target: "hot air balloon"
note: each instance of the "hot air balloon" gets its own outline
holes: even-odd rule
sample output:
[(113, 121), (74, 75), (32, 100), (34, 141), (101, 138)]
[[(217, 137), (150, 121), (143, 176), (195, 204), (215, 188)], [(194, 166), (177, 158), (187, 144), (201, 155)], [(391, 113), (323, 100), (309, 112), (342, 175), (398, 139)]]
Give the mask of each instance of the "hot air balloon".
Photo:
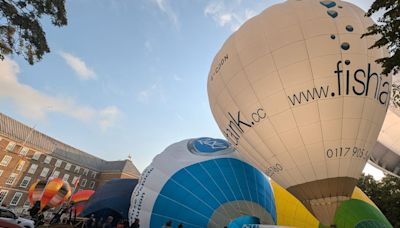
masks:
[(170, 219), (174, 225), (182, 224), (186, 227), (240, 227), (247, 223), (276, 224), (275, 203), (271, 187), (267, 178), (262, 172), (240, 158), (239, 154), (226, 140), (203, 137), (205, 138), (188, 139), (171, 145), (153, 159), (152, 163), (143, 171), (138, 184), (132, 194), (129, 216), (130, 224), (136, 219), (140, 219), (140, 227), (161, 227)]
[(33, 206), (36, 202), (40, 202), (43, 192), (46, 186), (47, 182), (46, 180), (37, 180), (36, 182), (31, 185), (28, 191), (28, 198), (31, 206)]
[(72, 206), (71, 209), (78, 217), (80, 213), (81, 213), (90, 197), (96, 192), (92, 190), (83, 190), (76, 193), (71, 196), (71, 202)]
[(40, 208), (43, 212), (44, 211), (50, 208), (58, 207), (59, 206), (67, 200), (68, 200), (71, 195), (71, 188), (69, 184), (65, 181), (60, 178), (54, 178), (48, 182), (43, 192), (43, 194), (40, 201)]
[(36, 182), (32, 184), (28, 191), (28, 198), (31, 206), (30, 213), (31, 216), (34, 216), (39, 212), (40, 208), (40, 200), (43, 194), (43, 192), (47, 184), (47, 181), (45, 180), (37, 180)]
[(336, 208), (345, 200), (349, 199), (359, 176), (370, 156), (383, 122), (389, 103), (389, 96), (392, 79), (391, 75), (381, 75), (382, 70), (375, 60), (389, 55), (385, 48), (377, 49), (368, 49), (379, 37), (359, 38), (373, 22), (360, 8), (348, 2), (328, 0), (288, 0), (281, 4), (275, 5), (249, 20), (225, 42), (213, 61), (208, 78), (208, 93), (211, 110), (220, 129), (228, 140), (251, 162), (295, 196), (322, 222), (328, 225), (332, 224)]
[[(302, 203), (291, 194), (272, 180), (271, 185), (273, 189), (275, 198), (277, 215), (277, 225), (284, 226), (302, 228), (311, 228), (324, 227), (308, 210)], [(359, 188), (355, 187), (350, 200), (357, 200), (362, 201), (369, 205), (369, 206), (361, 205), (362, 208), (366, 208), (365, 210), (372, 212), (372, 215), (361, 215), (360, 217), (358, 212), (347, 211), (347, 213), (343, 213), (339, 211), (336, 212), (335, 217), (336, 221), (341, 221), (341, 226), (337, 226), (338, 228), (343, 227), (354, 227), (350, 225), (366, 219), (372, 220), (377, 219), (386, 223), (387, 219), (383, 215), (373, 201)], [(349, 205), (359, 204), (360, 206), (360, 203), (350, 203)], [(371, 209), (370, 206), (374, 207), (376, 209)], [(348, 223), (344, 222), (348, 218)]]
[(378, 137), (378, 141), (375, 146), (373, 153), (370, 159), (370, 163), (374, 166), (380, 169), (386, 173), (396, 176), (400, 178), (400, 136), (399, 138), (400, 132), (400, 83), (399, 79), (393, 81), (392, 90), (391, 102), (387, 113), (380, 133)]

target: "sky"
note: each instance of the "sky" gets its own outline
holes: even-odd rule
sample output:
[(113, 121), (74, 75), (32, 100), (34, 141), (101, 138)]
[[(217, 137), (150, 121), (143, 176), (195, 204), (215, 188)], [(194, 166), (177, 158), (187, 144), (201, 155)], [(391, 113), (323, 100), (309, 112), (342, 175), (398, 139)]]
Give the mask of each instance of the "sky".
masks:
[[(44, 56), (43, 60), (32, 66), (19, 56), (10, 56), (7, 61), (0, 63), (0, 111), (48, 135), (79, 149), (107, 160), (127, 159), (130, 154), (135, 165), (142, 171), (149, 164), (154, 156), (162, 151), (170, 144), (188, 138), (206, 136), (223, 138), (212, 116), (208, 103), (206, 84), (211, 61), (226, 39), (245, 21), (270, 6), (284, 0), (134, 0), (77, 0), (66, 2), (68, 26), (60, 28), (53, 27), (45, 17), (43, 23), (51, 53)], [(351, 2), (367, 10), (373, 0), (351, 0)], [(374, 168), (370, 167), (372, 173), (380, 174)]]

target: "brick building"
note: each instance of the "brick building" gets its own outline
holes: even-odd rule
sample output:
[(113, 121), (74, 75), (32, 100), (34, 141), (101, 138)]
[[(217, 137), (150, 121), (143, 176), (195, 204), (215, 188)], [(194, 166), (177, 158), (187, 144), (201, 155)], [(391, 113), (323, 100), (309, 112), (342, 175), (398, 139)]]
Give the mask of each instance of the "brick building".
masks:
[(62, 178), (69, 183), (72, 187), (78, 179), (80, 179), (78, 189), (95, 189), (107, 181), (114, 178), (127, 178), (138, 179), (140, 174), (135, 166), (130, 160), (114, 161), (107, 161), (72, 147), (33, 129), (1, 113), (0, 114), (0, 204), (4, 204), (18, 209), (29, 208), (29, 203), (27, 193), (30, 185), (38, 179), (46, 179), (52, 176)]

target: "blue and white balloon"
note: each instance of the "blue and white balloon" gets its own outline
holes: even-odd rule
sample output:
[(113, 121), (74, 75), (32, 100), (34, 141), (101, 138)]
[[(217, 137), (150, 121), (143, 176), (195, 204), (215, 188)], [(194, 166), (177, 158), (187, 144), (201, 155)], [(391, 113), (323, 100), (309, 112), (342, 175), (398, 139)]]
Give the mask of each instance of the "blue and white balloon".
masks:
[(129, 214), (130, 224), (136, 219), (140, 220), (140, 227), (162, 227), (168, 220), (172, 221), (174, 227), (181, 223), (186, 227), (214, 227), (235, 226), (246, 221), (264, 224), (276, 224), (276, 213), (274, 197), (269, 181), (263, 173), (248, 163), (241, 159), (239, 153), (225, 140), (209, 138), (198, 138), (185, 140), (171, 145), (153, 159), (152, 163), (145, 169), (132, 195)]

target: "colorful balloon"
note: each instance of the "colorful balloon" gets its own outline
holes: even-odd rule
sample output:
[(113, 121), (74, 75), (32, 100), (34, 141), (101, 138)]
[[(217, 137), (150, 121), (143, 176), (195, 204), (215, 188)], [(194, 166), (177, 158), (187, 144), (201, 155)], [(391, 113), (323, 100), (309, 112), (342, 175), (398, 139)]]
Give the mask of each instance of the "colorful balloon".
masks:
[(71, 196), (71, 204), (73, 205), (71, 208), (72, 211), (78, 215), (82, 212), (87, 202), (90, 198), (95, 192), (96, 191), (90, 190), (83, 190), (76, 193)]
[[(296, 198), (290, 193), (273, 181), (271, 181), (271, 185), (273, 189), (275, 198), (277, 215), (277, 225), (284, 226), (302, 228), (311, 228), (324, 227), (319, 222), (300, 201)], [(368, 198), (363, 191), (356, 186), (352, 194), (351, 199), (356, 199), (365, 202), (371, 206), (377, 208), (374, 213), (381, 213), (380, 211), (373, 201)], [(343, 215), (339, 212), (337, 216), (336, 215), (337, 220), (343, 220)], [(352, 212), (347, 216), (352, 218)], [(375, 219), (375, 216), (372, 216), (371, 219)], [(343, 227), (351, 227), (349, 222), (348, 226)], [(339, 228), (341, 227), (337, 226)]]
[(46, 186), (47, 182), (46, 180), (37, 180), (36, 182), (31, 185), (28, 191), (28, 198), (31, 206), (32, 206), (41, 199), (43, 192)]
[(251, 162), (299, 199), (322, 223), (329, 225), (333, 223), (336, 208), (344, 201), (350, 198), (359, 176), (370, 156), (383, 122), (389, 103), (389, 98), (392, 76), (381, 75), (382, 70), (376, 59), (388, 56), (387, 49), (368, 49), (379, 37), (359, 38), (373, 22), (359, 7), (344, 1), (318, 0), (288, 0), (281, 4), (274, 5), (248, 21), (226, 41), (213, 61), (208, 78), (208, 92), (211, 110), (220, 129), (231, 143)]
[(68, 200), (71, 195), (71, 188), (69, 184), (65, 181), (60, 178), (55, 178), (51, 180), (50, 180), (45, 187), (42, 195), (40, 199), (40, 211), (44, 211), (50, 208), (58, 207), (59, 206), (67, 200)]
[(248, 163), (242, 160), (238, 152), (225, 140), (209, 138), (199, 138), (182, 141), (171, 145), (153, 159), (152, 163), (144, 170), (132, 195), (129, 217), (131, 223), (138, 218), (142, 227), (161, 227), (169, 220), (173, 221), (174, 227), (181, 223), (186, 227), (211, 227), (238, 226), (242, 227), (243, 223), (254, 222), (259, 222), (263, 224), (276, 224), (275, 203), (270, 183), (263, 173)]

